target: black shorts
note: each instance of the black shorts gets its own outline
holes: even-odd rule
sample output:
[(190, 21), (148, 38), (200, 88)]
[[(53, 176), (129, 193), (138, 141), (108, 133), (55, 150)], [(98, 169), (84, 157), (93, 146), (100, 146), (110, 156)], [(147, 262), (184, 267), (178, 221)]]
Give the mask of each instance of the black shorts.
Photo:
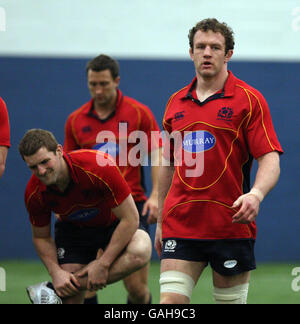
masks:
[[(107, 228), (95, 227), (79, 227), (71, 223), (57, 221), (55, 225), (55, 241), (57, 249), (57, 255), (59, 264), (64, 264), (68, 263), (73, 264), (88, 264), (95, 259), (99, 248), (105, 249), (109, 243), (113, 233), (119, 222), (118, 220), (114, 224)], [(142, 216), (144, 202), (135, 202), (140, 216), (140, 223), (139, 228), (149, 233), (149, 226), (147, 222), (147, 216)]]
[(254, 251), (255, 240), (251, 239), (214, 240), (208, 240), (204, 241), (193, 240), (165, 239), (163, 245), (161, 259), (176, 259), (199, 262), (208, 262), (214, 271), (224, 276), (236, 275), (248, 271), (256, 269), (256, 265)]
[(75, 264), (87, 264), (96, 259), (97, 253), (99, 248), (105, 249), (109, 243), (112, 235), (119, 222), (118, 220), (111, 226), (106, 228), (92, 227), (80, 227), (70, 223), (57, 221), (55, 224), (55, 242), (57, 249), (57, 256), (59, 264), (64, 264), (68, 263)]
[(135, 202), (139, 213), (139, 229), (141, 229), (145, 231), (149, 234), (149, 224), (147, 222), (148, 218), (148, 214), (144, 216), (142, 216), (143, 206), (144, 208), (145, 201), (141, 201), (139, 202)]

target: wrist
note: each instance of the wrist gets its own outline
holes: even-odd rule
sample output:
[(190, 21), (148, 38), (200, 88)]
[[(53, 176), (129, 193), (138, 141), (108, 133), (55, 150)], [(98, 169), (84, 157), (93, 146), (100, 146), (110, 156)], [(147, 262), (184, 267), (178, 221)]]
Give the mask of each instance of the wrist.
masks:
[(262, 202), (264, 198), (264, 194), (258, 189), (256, 188), (252, 188), (249, 193), (250, 194), (254, 195), (255, 196), (259, 199), (260, 202)]

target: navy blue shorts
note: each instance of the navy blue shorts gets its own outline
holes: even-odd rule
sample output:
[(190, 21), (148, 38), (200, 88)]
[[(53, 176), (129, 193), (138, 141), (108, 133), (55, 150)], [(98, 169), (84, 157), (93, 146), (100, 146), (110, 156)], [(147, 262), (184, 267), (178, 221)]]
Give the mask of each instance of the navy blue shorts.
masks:
[(139, 202), (135, 202), (139, 213), (139, 228), (145, 231), (149, 234), (149, 224), (147, 223), (148, 217), (149, 215), (142, 216), (142, 212), (145, 202), (146, 201), (143, 201)]
[(57, 256), (59, 264), (64, 264), (68, 263), (75, 264), (87, 264), (96, 259), (97, 253), (100, 247), (104, 250), (109, 243), (112, 235), (119, 222), (118, 220), (111, 226), (106, 228), (92, 227), (80, 227), (71, 223), (58, 221), (55, 224), (55, 242), (57, 249)]
[[(55, 241), (57, 249), (57, 256), (59, 264), (87, 264), (96, 259), (99, 248), (105, 249), (109, 243), (115, 229), (120, 221), (117, 220), (114, 224), (107, 228), (95, 227), (80, 227), (71, 223), (58, 221), (55, 224)], [(136, 205), (140, 215), (140, 223), (139, 228), (144, 230), (149, 233), (149, 226), (147, 223), (147, 216), (141, 216), (144, 202), (137, 202)]]
[(256, 265), (254, 251), (255, 240), (251, 239), (214, 240), (191, 240), (169, 239), (163, 240), (163, 246), (161, 255), (161, 259), (176, 259), (199, 262), (207, 262), (212, 268), (216, 272), (224, 276), (236, 275), (248, 271), (256, 269)]

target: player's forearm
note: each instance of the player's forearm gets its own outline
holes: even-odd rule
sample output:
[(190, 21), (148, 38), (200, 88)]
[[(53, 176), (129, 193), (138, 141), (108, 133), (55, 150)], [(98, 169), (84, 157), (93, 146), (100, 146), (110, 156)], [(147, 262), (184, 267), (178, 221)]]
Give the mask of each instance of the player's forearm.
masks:
[(130, 194), (127, 199), (123, 201), (121, 205), (111, 211), (120, 219), (120, 221), (113, 234), (110, 241), (101, 258), (101, 263), (108, 267), (114, 262), (119, 255), (124, 249), (132, 238), (134, 234), (138, 228), (139, 222), (139, 217), (137, 209), (133, 199)]
[(8, 149), (7, 147), (0, 146), (0, 178), (1, 178), (5, 170), (6, 161)]
[(55, 243), (51, 237), (49, 238), (37, 238), (33, 237), (33, 242), (36, 250), (41, 260), (44, 264), (48, 271), (51, 277), (57, 271), (61, 269), (57, 261), (57, 254), (56, 247)]
[(161, 166), (159, 172), (159, 176), (160, 182), (159, 180), (158, 199), (158, 218), (157, 222), (160, 223), (162, 222), (162, 215), (164, 203), (166, 197), (168, 193), (172, 183), (173, 177), (175, 171), (175, 167), (173, 166)]
[(280, 163), (279, 156), (278, 152), (272, 152), (264, 155), (258, 159), (258, 168), (253, 188), (257, 189), (261, 192), (264, 197), (271, 191), (278, 181), (280, 173)]
[(159, 171), (161, 163), (162, 154), (161, 149), (158, 149), (152, 152), (151, 153), (151, 167), (152, 185), (152, 191), (151, 195), (155, 195), (156, 196), (158, 195), (159, 177)]

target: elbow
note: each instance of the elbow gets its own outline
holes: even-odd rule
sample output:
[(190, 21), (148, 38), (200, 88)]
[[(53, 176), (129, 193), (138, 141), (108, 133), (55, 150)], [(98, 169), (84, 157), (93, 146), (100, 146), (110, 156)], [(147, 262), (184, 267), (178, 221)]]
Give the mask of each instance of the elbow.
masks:
[(4, 173), (5, 169), (5, 164), (3, 163), (1, 164), (0, 165), (0, 179)]

